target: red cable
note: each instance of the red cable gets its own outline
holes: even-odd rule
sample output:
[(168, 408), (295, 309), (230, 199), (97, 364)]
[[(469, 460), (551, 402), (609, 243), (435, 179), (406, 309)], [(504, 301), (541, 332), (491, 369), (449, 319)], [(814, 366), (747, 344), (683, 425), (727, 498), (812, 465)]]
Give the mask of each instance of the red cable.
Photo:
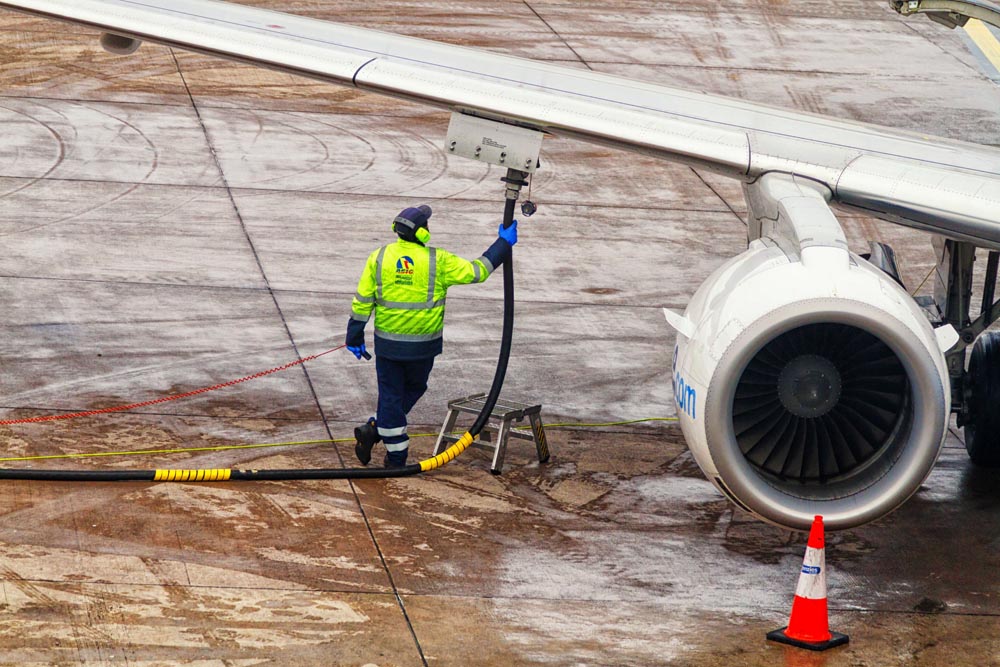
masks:
[(19, 419), (5, 420), (0, 420), (0, 425), (9, 425), (61, 420), (129, 410), (177, 400), (231, 386), (278, 372), (315, 359), (345, 347), (345, 344), (318, 354), (306, 357), (287, 364), (227, 382), (182, 393), (142, 402), (81, 412), (50, 415)]

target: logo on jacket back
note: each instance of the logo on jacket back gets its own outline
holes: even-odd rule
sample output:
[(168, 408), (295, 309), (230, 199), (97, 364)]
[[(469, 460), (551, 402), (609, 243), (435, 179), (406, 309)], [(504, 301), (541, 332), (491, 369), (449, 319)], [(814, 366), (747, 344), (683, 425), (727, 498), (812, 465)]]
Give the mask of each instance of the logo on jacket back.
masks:
[(408, 256), (402, 256), (397, 260), (396, 267), (396, 284), (408, 285), (412, 285), (414, 272), (414, 263), (412, 258)]

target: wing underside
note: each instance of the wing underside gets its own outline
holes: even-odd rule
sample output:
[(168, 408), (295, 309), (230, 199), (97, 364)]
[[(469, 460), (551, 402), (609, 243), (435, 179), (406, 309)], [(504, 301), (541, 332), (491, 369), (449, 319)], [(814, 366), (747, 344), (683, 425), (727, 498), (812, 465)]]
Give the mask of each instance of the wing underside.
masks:
[(829, 188), (834, 203), (906, 225), (1000, 249), (1000, 151), (991, 148), (629, 80), (456, 46), (212, 0), (0, 0), (1, 7), (92, 27), (97, 30), (240, 61), (434, 106), (540, 129), (550, 133), (706, 168), (748, 182), (768, 172), (789, 173), (821, 182)]

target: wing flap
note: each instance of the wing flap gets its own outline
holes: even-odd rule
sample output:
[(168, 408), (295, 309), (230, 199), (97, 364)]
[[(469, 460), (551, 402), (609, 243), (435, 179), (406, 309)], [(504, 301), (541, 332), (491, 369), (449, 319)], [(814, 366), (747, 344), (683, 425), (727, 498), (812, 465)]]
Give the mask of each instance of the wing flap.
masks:
[(844, 169), (835, 189), (837, 201), (843, 205), (861, 209), (929, 231), (940, 232), (942, 221), (946, 221), (950, 236), (976, 243), (1000, 246), (1000, 179), (986, 177), (981, 174), (941, 169), (932, 165), (862, 154)]
[(835, 193), (834, 201), (900, 223), (991, 246), (1000, 246), (1000, 206), (995, 205), (1000, 182), (1000, 150), (646, 83), (329, 22), (213, 0), (0, 0), (0, 6), (84, 25), (138, 39), (196, 51), (502, 121), (517, 123), (565, 136), (712, 169), (731, 177), (751, 181), (770, 171), (789, 173), (821, 181)]

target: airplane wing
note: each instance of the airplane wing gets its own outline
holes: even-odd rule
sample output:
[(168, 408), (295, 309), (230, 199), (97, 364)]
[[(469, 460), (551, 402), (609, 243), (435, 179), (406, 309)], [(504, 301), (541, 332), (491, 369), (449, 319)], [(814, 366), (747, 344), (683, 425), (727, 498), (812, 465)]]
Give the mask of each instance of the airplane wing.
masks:
[(445, 44), (213, 0), (0, 0), (0, 7), (71, 22), (118, 35), (227, 58), (399, 98), (539, 129), (550, 133), (689, 164), (750, 182), (769, 172), (789, 173), (822, 182), (831, 190), (833, 203), (898, 223), (993, 248), (1000, 248), (1000, 150), (887, 128), (831, 118), (557, 66)]

